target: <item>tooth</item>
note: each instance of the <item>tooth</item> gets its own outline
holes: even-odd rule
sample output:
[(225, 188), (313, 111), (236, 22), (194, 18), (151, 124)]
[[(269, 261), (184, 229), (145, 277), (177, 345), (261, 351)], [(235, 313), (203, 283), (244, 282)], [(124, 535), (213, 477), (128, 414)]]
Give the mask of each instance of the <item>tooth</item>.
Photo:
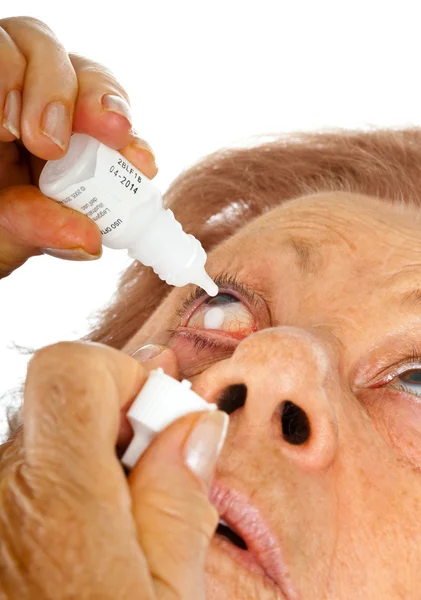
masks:
[(224, 520), (220, 518), (219, 521), (220, 524), (224, 526), (229, 527), (231, 530), (231, 528)]

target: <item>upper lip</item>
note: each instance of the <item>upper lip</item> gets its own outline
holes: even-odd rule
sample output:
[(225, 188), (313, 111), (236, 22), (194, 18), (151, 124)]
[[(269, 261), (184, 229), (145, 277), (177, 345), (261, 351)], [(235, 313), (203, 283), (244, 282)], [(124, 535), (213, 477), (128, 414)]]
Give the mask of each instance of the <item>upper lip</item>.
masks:
[(288, 570), (285, 564), (283, 554), (278, 541), (263, 518), (258, 508), (252, 505), (246, 495), (232, 489), (220, 481), (215, 480), (210, 491), (210, 501), (218, 511), (220, 516), (245, 542), (249, 551), (254, 555), (268, 576), (276, 583), (288, 600), (295, 600), (298, 596), (292, 587)]

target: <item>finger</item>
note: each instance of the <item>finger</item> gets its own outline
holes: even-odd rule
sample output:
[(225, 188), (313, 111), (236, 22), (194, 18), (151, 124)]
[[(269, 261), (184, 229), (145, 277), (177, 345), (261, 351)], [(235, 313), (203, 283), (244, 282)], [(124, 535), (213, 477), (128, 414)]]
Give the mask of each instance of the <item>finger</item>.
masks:
[(218, 514), (208, 499), (208, 492), (217, 459), (225, 437), (228, 421), (228, 414), (217, 411), (185, 416), (169, 427), (157, 437), (131, 472), (129, 478), (133, 510), (140, 544), (148, 560), (149, 567), (155, 583), (156, 597), (160, 600), (199, 600), (205, 598), (204, 577), (204, 567), (207, 550), (218, 521)]
[(12, 39), (2, 27), (0, 22), (0, 142), (10, 142), (20, 137), (20, 127), (22, 96), (21, 92), (23, 88), (26, 65), (26, 60)]
[[(142, 367), (146, 370), (148, 374), (153, 370), (159, 367), (163, 369), (166, 374), (178, 380), (179, 378), (179, 373), (177, 359), (174, 351), (166, 347), (152, 344), (148, 344), (137, 351), (131, 354), (136, 361), (142, 364)], [(131, 400), (121, 408), (120, 426), (117, 444), (117, 454), (121, 458), (128, 446), (133, 436), (133, 430), (126, 416), (132, 402)]]
[(109, 69), (98, 63), (76, 54), (71, 54), (70, 58), (77, 76), (79, 87), (79, 93), (75, 108), (73, 127), (75, 131), (88, 134), (115, 149), (123, 149), (122, 152), (143, 174), (152, 179), (157, 173), (154, 154), (149, 144), (134, 132), (132, 128), (132, 118), (128, 95)]
[(109, 69), (102, 65), (77, 54), (71, 54), (70, 59), (77, 75), (79, 86), (79, 93), (75, 109), (74, 120), (74, 130), (90, 135), (111, 147), (117, 149), (129, 144), (132, 140), (132, 116), (127, 93), (117, 81)]
[(179, 380), (179, 372), (177, 358), (175, 352), (166, 346), (157, 344), (146, 344), (130, 354), (149, 372), (159, 367), (163, 369), (165, 373), (174, 378)]
[(21, 137), (26, 148), (32, 153), (44, 159), (57, 159), (62, 156), (68, 145), (72, 128), (74, 106), (78, 91), (78, 86), (75, 72), (65, 49), (50, 29), (42, 22), (30, 17), (19, 17), (0, 20), (0, 25), (13, 40), (26, 60), (26, 68), (22, 102), (21, 127)]
[(100, 257), (102, 249), (102, 236), (96, 224), (84, 215), (71, 209), (64, 207), (57, 202), (43, 196), (35, 186), (15, 186), (0, 191), (0, 277), (5, 277), (26, 261), (29, 257), (40, 253), (39, 249), (48, 249), (48, 253), (74, 260), (93, 259)]
[(124, 148), (120, 149), (120, 153), (124, 156), (142, 173), (150, 179), (154, 178), (158, 172), (158, 167), (157, 167), (154, 154), (149, 144), (144, 140), (136, 135), (135, 136), (132, 143)]
[(24, 394), (23, 420), (24, 443), (27, 463), (31, 466), (50, 473), (61, 481), (77, 484), (91, 494), (101, 496), (105, 493), (112, 497), (121, 495), (123, 472), (115, 454), (115, 446), (118, 433), (120, 408), (138, 393), (146, 378), (146, 372), (134, 359), (112, 348), (98, 344), (75, 342), (64, 342), (44, 348), (36, 353), (29, 364)]
[[(92, 598), (135, 598), (140, 593), (147, 600), (153, 597), (147, 561), (139, 546), (130, 509), (130, 495), (123, 471), (113, 452), (118, 424), (119, 404), (137, 392), (145, 375), (138, 363), (122, 353), (103, 345), (66, 342), (48, 347), (36, 353), (28, 368), (23, 411), (23, 454), (18, 485), (12, 480), (9, 488), (20, 491), (18, 502), (12, 495), (10, 505), (24, 505), (25, 511), (24, 520), (17, 518), (16, 548), (31, 581), (40, 594), (28, 594), (28, 598), (49, 596), (46, 590), (60, 589), (66, 597), (74, 596), (74, 590), (83, 590), (82, 596)], [(51, 565), (60, 556), (60, 569), (51, 571)]]

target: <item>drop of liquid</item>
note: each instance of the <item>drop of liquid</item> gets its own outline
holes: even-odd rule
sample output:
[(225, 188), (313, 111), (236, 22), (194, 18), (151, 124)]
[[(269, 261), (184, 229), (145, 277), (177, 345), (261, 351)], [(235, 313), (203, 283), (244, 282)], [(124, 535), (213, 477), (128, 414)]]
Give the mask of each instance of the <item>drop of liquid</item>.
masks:
[(204, 329), (220, 329), (224, 321), (225, 317), (225, 311), (221, 308), (216, 306), (212, 308), (207, 311), (204, 317)]

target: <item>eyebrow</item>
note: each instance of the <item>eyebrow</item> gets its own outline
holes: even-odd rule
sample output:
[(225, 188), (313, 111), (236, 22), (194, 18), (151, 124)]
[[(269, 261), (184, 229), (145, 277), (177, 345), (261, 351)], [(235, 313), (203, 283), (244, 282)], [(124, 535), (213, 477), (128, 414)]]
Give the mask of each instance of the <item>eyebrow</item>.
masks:
[[(271, 298), (265, 294), (250, 287), (242, 281), (241, 268), (238, 272), (226, 271), (220, 273), (212, 277), (218, 288), (228, 288), (236, 291), (245, 298), (253, 305), (257, 307), (264, 305), (271, 317)], [(292, 236), (283, 241), (283, 246), (292, 248), (295, 253), (299, 269), (303, 275), (313, 274), (319, 271), (321, 255), (320, 251), (316, 244), (300, 237), (292, 237)], [(190, 308), (194, 301), (206, 295), (206, 293), (200, 286), (196, 286), (189, 296), (185, 297), (177, 311), (177, 316), (183, 316)]]
[(417, 306), (421, 305), (421, 288), (415, 288), (404, 293), (400, 298), (400, 303), (402, 307), (410, 307)]
[(298, 266), (303, 275), (314, 274), (319, 270), (321, 255), (319, 248), (317, 247), (315, 243), (298, 237), (291, 237), (286, 240), (285, 241), (284, 245), (293, 249), (296, 255)]

